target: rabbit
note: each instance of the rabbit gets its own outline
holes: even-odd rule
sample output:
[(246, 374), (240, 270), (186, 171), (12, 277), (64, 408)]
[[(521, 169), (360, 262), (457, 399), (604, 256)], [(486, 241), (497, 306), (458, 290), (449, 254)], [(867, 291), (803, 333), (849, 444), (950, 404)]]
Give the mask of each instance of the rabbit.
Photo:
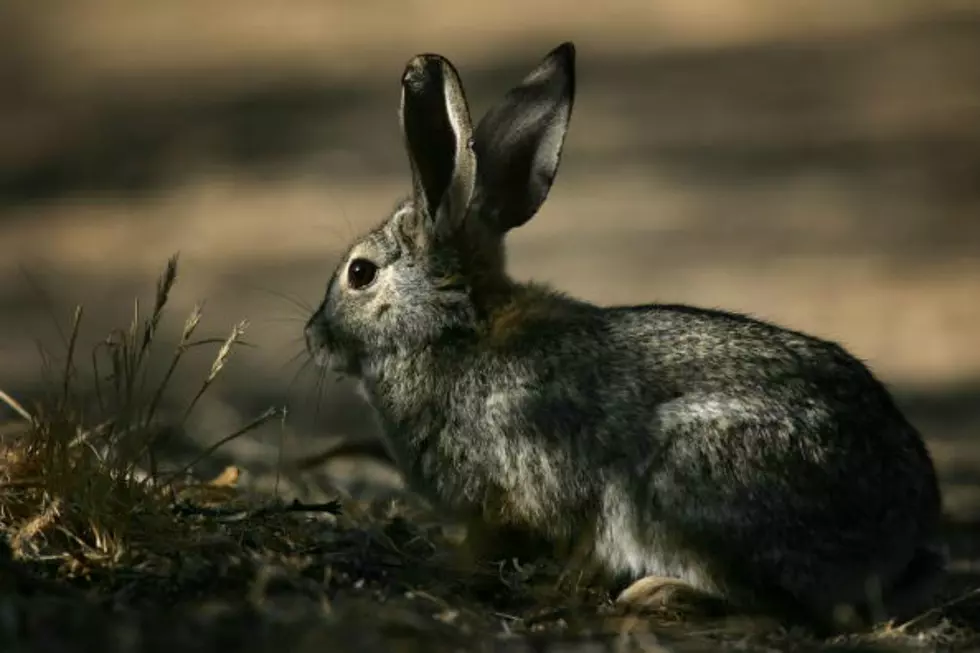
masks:
[(505, 271), (504, 235), (532, 219), (549, 193), (560, 162), (575, 97), (575, 46), (567, 41), (553, 50), (474, 126), (457, 69), (440, 54), (419, 54), (408, 62), (401, 79), (400, 124), (411, 170), (411, 191), (378, 226), (349, 246), (328, 282), (324, 297), (305, 325), (306, 347), (316, 364), (356, 379), (377, 417), (386, 448), (412, 490), (447, 513), (489, 524), (519, 528), (556, 542), (585, 539), (589, 559), (608, 576), (630, 586), (651, 578), (654, 588), (677, 587), (747, 610), (760, 610), (837, 632), (857, 613), (863, 625), (923, 602), (947, 567), (938, 537), (942, 500), (932, 459), (922, 438), (872, 371), (838, 344), (735, 312), (664, 304), (600, 307), (537, 283), (512, 280)]

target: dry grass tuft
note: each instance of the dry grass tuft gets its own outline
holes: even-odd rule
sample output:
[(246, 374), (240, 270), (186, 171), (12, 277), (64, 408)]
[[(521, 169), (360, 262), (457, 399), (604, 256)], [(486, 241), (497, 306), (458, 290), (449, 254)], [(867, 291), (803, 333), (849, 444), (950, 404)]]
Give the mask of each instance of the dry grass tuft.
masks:
[[(185, 421), (203, 394), (215, 383), (234, 349), (241, 344), (248, 323), (237, 323), (225, 339), (193, 339), (203, 313), (198, 305), (185, 320), (179, 341), (162, 376), (153, 380), (149, 363), (156, 353), (157, 337), (169, 298), (177, 278), (177, 256), (171, 257), (158, 281), (151, 310), (144, 317), (138, 298), (134, 303), (132, 320), (127, 327), (116, 329), (91, 350), (88, 360), (91, 386), (82, 390), (78, 346), (83, 314), (82, 306), (75, 309), (63, 365), (52, 371), (50, 357), (44, 356), (49, 380), (55, 370), (58, 380), (48, 383), (46, 396), (29, 409), (1, 390), (0, 397), (22, 420), (18, 428), (8, 429), (0, 441), (0, 516), (15, 556), (34, 559), (58, 558), (75, 563), (121, 561), (132, 547), (151, 542), (177, 542), (188, 533), (185, 523), (173, 518), (173, 501), (182, 488), (176, 484), (186, 469), (164, 474), (159, 468), (155, 451), (175, 426), (162, 423), (158, 414), (169, 384), (183, 357), (193, 348), (210, 345), (219, 346), (212, 366), (181, 417)], [(237, 437), (277, 414), (273, 411), (232, 436)]]

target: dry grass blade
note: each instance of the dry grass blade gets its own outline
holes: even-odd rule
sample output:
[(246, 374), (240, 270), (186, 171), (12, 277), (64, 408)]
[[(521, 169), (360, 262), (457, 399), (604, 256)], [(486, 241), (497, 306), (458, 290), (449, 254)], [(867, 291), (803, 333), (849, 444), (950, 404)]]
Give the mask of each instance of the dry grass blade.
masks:
[(187, 419), (200, 399), (208, 389), (218, 376), (225, 366), (233, 348), (240, 343), (242, 337), (248, 325), (248, 321), (241, 321), (232, 330), (230, 334), (223, 343), (216, 356), (213, 362), (209, 373), (196, 394), (186, 408), (182, 420), (183, 424)]
[(190, 339), (199, 324), (202, 317), (201, 306), (196, 304), (191, 314), (185, 322), (180, 340), (175, 350), (170, 363), (150, 402), (145, 421), (149, 423), (153, 418), (158, 408), (166, 388), (182, 357), (188, 349)]
[[(17, 548), (24, 555), (64, 556), (66, 560), (119, 560), (138, 542), (156, 541), (174, 544), (188, 528), (173, 517), (172, 492), (158, 475), (154, 445), (169, 429), (156, 422), (178, 363), (191, 348), (206, 344), (219, 344), (219, 351), (184, 418), (225, 368), (235, 346), (241, 343), (247, 322), (238, 323), (227, 338), (191, 341), (202, 319), (201, 306), (196, 306), (184, 323), (179, 341), (161, 378), (146, 392), (154, 350), (166, 307), (177, 278), (177, 256), (173, 256), (157, 282), (152, 311), (142, 317), (138, 299), (134, 301), (131, 323), (114, 330), (91, 351), (91, 389), (79, 388), (76, 364), (83, 310), (80, 306), (74, 310), (64, 366), (59, 366), (61, 377), (54, 381), (56, 390), (30, 411), (6, 392), (0, 391), (0, 400), (28, 423), (10, 437), (5, 436), (0, 468), (0, 505), (4, 529), (15, 535)], [(273, 410), (211, 447), (205, 456), (222, 444), (248, 432), (281, 412)], [(149, 472), (141, 471), (141, 461), (149, 463)]]
[(0, 389), (0, 401), (6, 404), (20, 416), (29, 423), (34, 421), (34, 417), (18, 402), (12, 397), (12, 396)]
[(10, 540), (11, 549), (15, 555), (24, 555), (25, 546), (39, 534), (54, 524), (60, 516), (61, 502), (56, 498), (45, 507), (36, 515), (21, 525), (15, 532)]
[(158, 281), (153, 311), (149, 320), (145, 323), (142, 341), (140, 347), (140, 357), (144, 356), (148, 350), (156, 333), (164, 308), (168, 302), (170, 293), (176, 280), (177, 263), (179, 255), (175, 254), (168, 260), (165, 271)]
[(248, 325), (248, 321), (243, 321), (235, 326), (231, 334), (222, 346), (212, 365), (210, 372), (205, 383), (212, 383), (224, 367), (230, 355), (233, 346), (240, 341)]
[(78, 339), (83, 309), (81, 306), (76, 306), (73, 316), (68, 345), (65, 367), (63, 374), (63, 401), (68, 401), (70, 389), (71, 380), (74, 375), (74, 357)]

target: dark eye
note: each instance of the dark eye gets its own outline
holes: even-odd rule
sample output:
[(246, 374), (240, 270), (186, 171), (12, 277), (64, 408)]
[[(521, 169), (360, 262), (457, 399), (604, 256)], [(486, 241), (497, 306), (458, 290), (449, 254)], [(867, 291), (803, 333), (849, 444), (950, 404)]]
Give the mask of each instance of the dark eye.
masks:
[(357, 290), (365, 288), (375, 280), (378, 270), (377, 266), (372, 262), (366, 259), (360, 258), (356, 258), (350, 262), (347, 271), (348, 284), (350, 288)]

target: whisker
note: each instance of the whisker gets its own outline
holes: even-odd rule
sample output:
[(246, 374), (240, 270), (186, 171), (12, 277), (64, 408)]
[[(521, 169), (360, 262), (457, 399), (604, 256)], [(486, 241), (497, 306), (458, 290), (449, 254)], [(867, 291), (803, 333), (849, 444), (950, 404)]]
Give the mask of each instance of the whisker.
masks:
[(284, 363), (276, 363), (280, 370), (296, 360), (300, 356), (294, 352), (298, 350), (306, 352), (305, 336), (301, 334), (281, 339), (277, 338), (274, 342), (270, 342), (263, 344), (262, 349), (269, 358), (273, 361), (281, 361), (284, 359), (289, 359)]
[(311, 313), (315, 312), (315, 308), (309, 303), (303, 299), (284, 292), (256, 284), (243, 278), (239, 275), (232, 275), (232, 278), (244, 287), (249, 289), (258, 291), (281, 300), (293, 307), (299, 309), (300, 313), (307, 316)]
[(355, 237), (355, 232), (354, 228), (347, 215), (346, 212), (342, 212), (341, 216), (347, 228), (347, 239), (350, 240)]
[(255, 324), (280, 324), (284, 323), (295, 324), (304, 324), (308, 321), (308, 317), (296, 315), (297, 316), (291, 316), (273, 317), (256, 320), (251, 320)]
[[(294, 387), (297, 382), (305, 372), (309, 370), (312, 359), (308, 358), (305, 360), (301, 361), (300, 365), (285, 388), (287, 396), (292, 395)], [(297, 356), (293, 357), (288, 364), (290, 364), (299, 358), (304, 352), (300, 352)]]
[(338, 254), (342, 253), (343, 249), (354, 239), (349, 221), (347, 221), (348, 230), (348, 234), (342, 234), (338, 225), (327, 223), (323, 223), (315, 225), (316, 228), (326, 230), (331, 241), (333, 241), (333, 247), (341, 250)]
[[(309, 353), (304, 349), (294, 354), (281, 365), (280, 369), (283, 369), (299, 361), (301, 357)], [(300, 372), (305, 366), (310, 364), (310, 358), (306, 360), (301, 362)]]
[(256, 289), (283, 300), (308, 315), (309, 314), (315, 312), (315, 308), (302, 299), (274, 289), (256, 287)]
[(347, 228), (347, 232), (343, 242), (349, 242), (354, 239), (355, 235), (353, 226), (349, 219), (348, 214), (342, 203), (337, 199), (339, 198), (328, 190), (326, 192), (336, 206), (339, 211), (340, 218), (343, 220)]
[(318, 368), (319, 374), (318, 372), (317, 381), (315, 387), (315, 401), (314, 418), (319, 421), (322, 404), (323, 391), (325, 386), (327, 369), (325, 368)]

